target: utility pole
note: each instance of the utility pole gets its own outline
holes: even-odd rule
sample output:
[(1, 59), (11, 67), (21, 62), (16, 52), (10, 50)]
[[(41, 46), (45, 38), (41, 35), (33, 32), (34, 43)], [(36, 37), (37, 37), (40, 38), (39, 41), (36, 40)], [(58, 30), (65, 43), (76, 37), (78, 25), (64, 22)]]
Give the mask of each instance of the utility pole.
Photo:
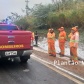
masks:
[(26, 4), (26, 8), (25, 6), (26, 12), (27, 17), (29, 15), (29, 11), (30, 9), (28, 5), (29, 1), (27, 0), (25, 0)]
[(55, 5), (55, 0), (51, 0), (53, 4), (54, 3)]

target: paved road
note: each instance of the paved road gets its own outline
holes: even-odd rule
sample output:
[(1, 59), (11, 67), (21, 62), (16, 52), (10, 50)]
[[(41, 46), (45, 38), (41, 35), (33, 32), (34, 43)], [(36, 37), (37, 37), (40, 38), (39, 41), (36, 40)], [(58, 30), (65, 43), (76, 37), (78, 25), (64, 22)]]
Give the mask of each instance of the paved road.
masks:
[(4, 59), (2, 62), (0, 59), (0, 84), (77, 84), (75, 83), (67, 78), (66, 78), (63, 76), (53, 71), (40, 63), (32, 59), (29, 60), (27, 64), (23, 64), (19, 63), (19, 61), (17, 58), (14, 62), (6, 61), (4, 63)]

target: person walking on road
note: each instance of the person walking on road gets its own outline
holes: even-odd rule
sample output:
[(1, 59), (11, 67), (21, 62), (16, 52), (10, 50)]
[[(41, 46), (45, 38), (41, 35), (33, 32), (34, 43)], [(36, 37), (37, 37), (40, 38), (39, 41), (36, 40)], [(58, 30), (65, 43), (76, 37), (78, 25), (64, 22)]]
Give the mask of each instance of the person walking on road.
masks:
[(79, 35), (78, 29), (75, 27), (74, 26), (71, 30), (71, 32), (68, 36), (70, 39), (70, 52), (71, 58), (71, 62), (78, 62), (77, 49), (78, 47)]
[(59, 34), (59, 39), (58, 37), (60, 51), (60, 56), (63, 57), (64, 57), (65, 46), (66, 38), (66, 33), (64, 29), (64, 27), (62, 27), (58, 29), (60, 33)]
[(53, 29), (51, 29), (53, 28), (49, 29), (47, 35), (48, 47), (48, 52), (50, 56), (52, 56), (56, 57), (55, 44), (55, 34)]
[(35, 35), (35, 45), (38, 46), (38, 34), (36, 30)]

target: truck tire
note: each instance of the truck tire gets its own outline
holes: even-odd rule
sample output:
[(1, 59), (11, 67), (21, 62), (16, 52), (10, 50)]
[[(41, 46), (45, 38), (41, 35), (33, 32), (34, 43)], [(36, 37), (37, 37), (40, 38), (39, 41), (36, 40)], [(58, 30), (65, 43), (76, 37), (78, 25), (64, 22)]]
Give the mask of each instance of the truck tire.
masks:
[(28, 56), (22, 56), (21, 55), (20, 60), (22, 63), (27, 63), (27, 62), (29, 58)]

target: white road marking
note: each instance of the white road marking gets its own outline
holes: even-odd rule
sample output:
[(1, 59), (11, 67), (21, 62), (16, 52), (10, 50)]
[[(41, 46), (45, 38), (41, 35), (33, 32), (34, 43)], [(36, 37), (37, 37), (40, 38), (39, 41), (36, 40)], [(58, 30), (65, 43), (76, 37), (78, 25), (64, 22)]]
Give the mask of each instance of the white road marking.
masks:
[(36, 50), (46, 53), (48, 52), (46, 51), (36, 47), (33, 47), (34, 50)]
[[(84, 84), (83, 82), (81, 82), (81, 81), (84, 81), (84, 78), (81, 77), (71, 72), (64, 69), (58, 66), (54, 65), (54, 63), (43, 60), (35, 56), (35, 55), (31, 55), (32, 58), (40, 62), (41, 63), (43, 64), (49, 68), (59, 73), (62, 75), (79, 84)], [(54, 66), (54, 67), (56, 67), (56, 68), (51, 67), (50, 65)], [(65, 74), (65, 73), (68, 73), (68, 74)], [(65, 72), (64, 74), (63, 72)], [(73, 76), (72, 78), (71, 76)], [(59, 70), (56, 69), (59, 69)], [(76, 80), (79, 79), (79, 80)], [(81, 80), (81, 81), (78, 81)], [(61, 72), (61, 71), (63, 71)], [(72, 75), (70, 76), (70, 75)], [(78, 78), (76, 79), (76, 78)], [(60, 71), (59, 71), (60, 70)], [(68, 74), (69, 74), (69, 75)], [(75, 77), (75, 78), (74, 78)]]

